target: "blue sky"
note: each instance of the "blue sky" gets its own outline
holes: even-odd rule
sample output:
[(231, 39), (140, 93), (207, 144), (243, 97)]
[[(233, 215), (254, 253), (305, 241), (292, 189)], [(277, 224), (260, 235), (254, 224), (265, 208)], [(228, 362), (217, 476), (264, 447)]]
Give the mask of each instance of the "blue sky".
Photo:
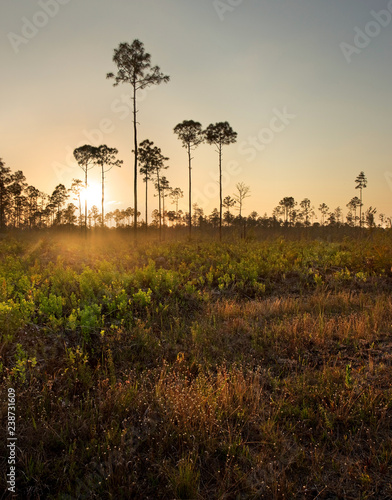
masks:
[[(354, 180), (362, 169), (368, 177), (368, 186), (364, 193), (365, 209), (371, 205), (391, 216), (392, 172), (390, 142), (391, 133), (392, 29), (392, 2), (377, 0), (198, 0), (163, 0), (159, 1), (97, 0), (42, 0), (38, 2), (8, 2), (0, 7), (2, 79), (2, 110), (0, 122), (0, 156), (12, 170), (22, 169), (29, 182), (49, 194), (60, 181), (68, 186), (83, 173), (72, 161), (72, 150), (82, 143), (104, 143), (117, 148), (124, 164), (121, 170), (109, 172), (107, 179), (107, 208), (132, 206), (132, 126), (127, 99), (131, 89), (124, 85), (113, 87), (105, 74), (116, 69), (112, 61), (113, 52), (119, 43), (140, 39), (156, 64), (171, 78), (169, 83), (152, 88), (139, 97), (139, 140), (150, 139), (171, 159), (166, 174), (172, 186), (187, 189), (187, 154), (173, 133), (174, 126), (185, 119), (198, 120), (204, 125), (227, 120), (238, 134), (238, 143), (224, 148), (225, 195), (232, 195), (238, 182), (250, 184), (252, 196), (246, 200), (245, 211), (270, 212), (283, 196), (293, 196), (298, 202), (307, 196), (316, 207), (324, 202), (332, 208), (343, 207), (356, 194)], [(217, 187), (218, 159), (213, 147), (203, 144), (194, 152), (193, 169), (194, 199), (209, 212), (218, 205)], [(98, 169), (90, 178), (99, 182)], [(378, 21), (374, 14), (384, 10), (384, 14)], [(45, 23), (45, 9), (52, 13)], [(365, 33), (365, 39), (358, 37), (358, 31)], [(187, 208), (186, 194), (181, 205)], [(345, 42), (346, 57), (340, 46)], [(151, 196), (151, 209), (157, 199)], [(29, 32), (25, 22), (33, 24)]]

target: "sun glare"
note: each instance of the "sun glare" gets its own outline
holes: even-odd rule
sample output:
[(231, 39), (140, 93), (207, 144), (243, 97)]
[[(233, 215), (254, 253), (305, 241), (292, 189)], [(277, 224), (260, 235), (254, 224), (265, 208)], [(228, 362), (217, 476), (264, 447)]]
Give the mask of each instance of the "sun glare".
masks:
[(95, 205), (99, 208), (101, 205), (102, 196), (102, 192), (101, 185), (93, 182), (88, 184), (87, 188), (82, 191), (81, 196), (81, 197), (83, 204), (86, 199), (88, 204), (90, 208), (94, 205)]

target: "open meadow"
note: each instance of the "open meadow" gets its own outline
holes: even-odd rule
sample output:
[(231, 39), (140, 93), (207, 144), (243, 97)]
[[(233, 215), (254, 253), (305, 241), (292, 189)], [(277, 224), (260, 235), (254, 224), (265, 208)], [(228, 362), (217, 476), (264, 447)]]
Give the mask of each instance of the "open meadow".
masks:
[[(1, 432), (7, 428), (7, 393), (10, 388), (15, 390), (16, 480), (18, 498), (171, 499), (392, 499), (392, 233), (388, 230), (357, 232), (357, 238), (332, 238), (295, 237), (295, 229), (291, 235), (226, 241), (140, 241), (136, 247), (127, 235), (112, 231), (104, 238), (93, 232), (86, 237), (73, 233), (19, 235), (0, 241), (0, 318)], [(7, 453), (2, 450), (0, 482), (6, 487)]]
[(0, 57), (2, 72), (0, 182), (0, 500), (392, 500), (392, 167), (391, 163), (392, 1), (211, 0), (109, 1), (34, 0), (2, 2)]

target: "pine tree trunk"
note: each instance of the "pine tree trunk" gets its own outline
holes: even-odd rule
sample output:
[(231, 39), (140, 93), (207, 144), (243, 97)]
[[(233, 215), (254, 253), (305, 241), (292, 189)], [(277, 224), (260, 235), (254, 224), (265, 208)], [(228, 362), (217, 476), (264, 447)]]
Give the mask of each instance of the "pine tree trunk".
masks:
[(191, 192), (191, 151), (190, 144), (188, 144), (188, 149), (189, 169), (189, 236), (191, 239), (192, 229), (192, 211)]
[(145, 178), (146, 188), (146, 192), (145, 194), (146, 198), (145, 207), (145, 218), (146, 230), (148, 227), (148, 178), (147, 173)]
[(85, 177), (85, 231), (87, 235), (87, 219), (88, 215), (87, 200), (87, 181), (88, 183), (87, 174), (87, 166), (86, 164)]
[(0, 232), (3, 228), (4, 213), (3, 200), (3, 193), (4, 189), (3, 186), (0, 186)]
[(158, 194), (159, 210), (159, 236), (160, 242), (162, 239), (162, 222), (161, 203), (161, 194), (160, 183), (159, 172), (158, 170), (157, 177)]
[(136, 82), (133, 82), (133, 114), (134, 136), (134, 206), (134, 223), (135, 239), (137, 234), (137, 162), (138, 158), (137, 137), (136, 107)]
[(221, 166), (222, 156), (222, 146), (220, 143), (219, 148), (219, 177), (220, 197), (220, 208), (219, 229), (219, 236), (220, 242), (222, 239), (222, 209), (223, 205), (222, 200), (222, 170)]
[(164, 195), (165, 191), (163, 188), (162, 193), (162, 212), (163, 224), (163, 228), (165, 225), (165, 193)]
[(102, 229), (104, 226), (104, 167), (102, 164), (102, 222)]

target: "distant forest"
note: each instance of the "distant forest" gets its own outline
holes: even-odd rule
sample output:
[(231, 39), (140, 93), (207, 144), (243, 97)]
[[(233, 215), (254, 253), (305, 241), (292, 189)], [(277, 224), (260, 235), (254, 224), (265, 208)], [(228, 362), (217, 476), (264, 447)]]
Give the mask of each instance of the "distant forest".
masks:
[[(85, 184), (79, 179), (74, 179), (70, 187), (58, 184), (49, 196), (28, 183), (22, 171), (12, 172), (0, 158), (0, 227), (3, 231), (7, 229), (25, 229), (59, 227), (92, 228), (101, 227), (120, 228), (133, 227), (134, 209), (130, 207), (107, 212), (102, 221), (102, 211), (95, 205), (89, 208), (85, 217), (82, 194)], [(320, 204), (316, 210), (308, 197), (298, 203), (292, 196), (282, 198), (270, 215), (260, 215), (254, 210), (247, 216), (243, 216), (244, 202), (251, 194), (249, 187), (240, 182), (236, 186), (236, 193), (223, 198), (223, 227), (245, 227), (249, 228), (264, 227), (354, 226), (373, 227), (392, 227), (392, 219), (382, 214), (377, 215), (377, 209), (370, 207), (366, 210), (362, 210), (362, 203), (359, 197), (353, 197), (346, 205), (347, 209), (344, 214), (341, 206), (331, 210), (325, 203)], [(143, 217), (138, 223), (139, 227), (161, 228), (184, 227), (189, 225), (189, 212), (179, 209), (179, 202), (184, 192), (179, 188), (170, 188), (166, 183), (164, 175), (160, 180), (161, 210), (155, 209), (151, 212), (151, 219), (147, 225)], [(192, 228), (219, 228), (220, 216), (218, 208), (214, 208), (210, 214), (205, 214), (203, 208), (193, 203), (192, 218)], [(357, 187), (362, 191), (366, 179), (362, 172), (356, 179)], [(155, 179), (155, 189), (159, 190)]]

